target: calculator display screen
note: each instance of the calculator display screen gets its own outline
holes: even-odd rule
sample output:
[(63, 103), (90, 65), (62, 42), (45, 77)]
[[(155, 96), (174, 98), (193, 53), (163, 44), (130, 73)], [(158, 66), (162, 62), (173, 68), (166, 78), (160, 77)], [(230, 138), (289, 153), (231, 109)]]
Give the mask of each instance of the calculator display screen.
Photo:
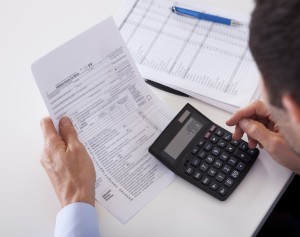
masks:
[(195, 119), (196, 118), (191, 117), (184, 125), (179, 131), (176, 135), (167, 146), (164, 150), (164, 151), (174, 159), (177, 159), (178, 157), (185, 148), (197, 134), (203, 126), (204, 125)]

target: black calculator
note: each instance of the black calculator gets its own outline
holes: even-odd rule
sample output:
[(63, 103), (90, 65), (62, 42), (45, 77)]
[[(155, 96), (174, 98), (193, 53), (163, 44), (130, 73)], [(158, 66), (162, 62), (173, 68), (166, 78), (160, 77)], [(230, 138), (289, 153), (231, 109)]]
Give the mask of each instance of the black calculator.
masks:
[(216, 198), (223, 201), (226, 200), (242, 181), (250, 169), (259, 155), (259, 151), (257, 148), (249, 149), (247, 143), (243, 140), (232, 140), (232, 133), (217, 125), (189, 104), (187, 104), (177, 115), (149, 148), (149, 152), (176, 174)]

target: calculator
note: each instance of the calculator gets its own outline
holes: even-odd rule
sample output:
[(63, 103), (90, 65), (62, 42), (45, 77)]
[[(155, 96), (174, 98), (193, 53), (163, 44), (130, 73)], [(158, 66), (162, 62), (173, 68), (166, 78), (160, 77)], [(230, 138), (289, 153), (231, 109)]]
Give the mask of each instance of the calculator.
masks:
[(230, 132), (214, 123), (191, 105), (187, 103), (149, 148), (149, 152), (176, 174), (192, 184), (216, 198), (222, 201), (226, 200), (242, 181), (250, 169), (253, 165), (259, 154), (258, 148), (249, 149), (247, 141), (241, 140), (233, 140)]

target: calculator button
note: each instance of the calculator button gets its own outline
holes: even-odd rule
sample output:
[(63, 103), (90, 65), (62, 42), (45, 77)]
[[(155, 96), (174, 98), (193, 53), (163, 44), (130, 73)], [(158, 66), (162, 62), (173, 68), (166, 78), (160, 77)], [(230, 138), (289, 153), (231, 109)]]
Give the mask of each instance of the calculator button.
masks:
[(210, 132), (214, 132), (217, 127), (214, 123), (210, 128), (209, 130)]
[(190, 167), (188, 167), (185, 171), (186, 174), (191, 175), (192, 174), (194, 170)]
[(235, 156), (239, 158), (245, 162), (249, 162), (250, 160), (250, 156), (246, 153), (238, 149), (237, 149), (234, 154)]
[(231, 173), (231, 177), (235, 178), (239, 178), (238, 177), (240, 173), (239, 171), (235, 170)]
[(232, 186), (234, 182), (231, 178), (227, 178), (225, 182), (224, 183), (225, 186), (230, 187)]
[(211, 133), (210, 132), (206, 132), (206, 135), (205, 133), (204, 138), (208, 139), (210, 137)]
[(214, 162), (215, 158), (213, 156), (209, 155), (205, 160), (206, 162), (210, 164)]
[(201, 180), (201, 183), (205, 184), (203, 185), (208, 185), (210, 181), (210, 178), (206, 176), (202, 178), (204, 179)]
[(224, 134), (223, 138), (225, 141), (230, 141), (232, 139), (232, 135), (229, 133), (225, 133), (225, 136)]
[(218, 156), (219, 155), (221, 151), (220, 148), (216, 147), (214, 147), (211, 153), (216, 156)]
[(212, 177), (216, 175), (216, 169), (212, 168), (210, 168), (207, 174)]
[(231, 143), (232, 144), (235, 146), (238, 146), (240, 142), (241, 141), (236, 140), (232, 140)]
[(212, 149), (213, 145), (209, 143), (207, 143), (204, 145), (204, 149), (207, 151), (210, 151)]
[(223, 173), (219, 173), (216, 177), (216, 181), (217, 180), (221, 182), (225, 179), (225, 175)]
[(200, 148), (197, 147), (193, 148), (193, 149), (191, 153), (195, 155), (196, 154), (198, 154), (196, 153), (200, 150), (198, 149)]
[(218, 190), (216, 189), (220, 186), (215, 182), (211, 183), (211, 185), (209, 187), (213, 190)]
[(221, 140), (218, 142), (218, 146), (222, 148), (224, 148), (226, 145), (228, 143), (223, 140)]
[(237, 164), (237, 159), (233, 157), (231, 157), (228, 162), (228, 164), (232, 165), (230, 166), (235, 166), (236, 162)]
[(203, 162), (200, 166), (200, 168), (198, 168), (204, 172), (208, 170), (209, 166), (207, 163)]
[(210, 140), (212, 143), (216, 143), (219, 139), (217, 136), (213, 135), (212, 135), (210, 139)]
[(201, 179), (202, 175), (200, 172), (196, 172), (193, 176), (194, 179), (199, 180)]
[(215, 133), (216, 135), (221, 136), (225, 133), (219, 128), (218, 128)]
[(197, 154), (197, 158), (198, 157), (202, 159), (204, 159), (206, 157), (207, 153), (205, 151), (201, 151)]
[(200, 160), (196, 158), (195, 158), (191, 161), (191, 165), (195, 167), (196, 167), (200, 165)]
[(203, 144), (206, 142), (204, 140), (200, 140), (197, 145), (200, 147), (204, 145)]
[(222, 170), (222, 172), (225, 172), (223, 173), (228, 174), (230, 172), (231, 168), (230, 166), (226, 165), (225, 165)]
[(225, 152), (224, 152), (220, 155), (220, 159), (224, 161), (225, 161), (229, 158), (229, 154)]
[(235, 150), (235, 147), (233, 145), (229, 144), (226, 148), (226, 152), (227, 151), (231, 153)]
[(225, 187), (221, 187), (218, 191), (218, 193), (222, 195), (223, 196), (225, 196), (227, 193), (227, 189)]
[(239, 148), (243, 151), (246, 151), (248, 149), (248, 145), (246, 143), (242, 141), (240, 145), (239, 144)]
[(247, 153), (251, 156), (255, 156), (257, 152), (257, 150), (255, 149), (248, 149)]
[(243, 171), (245, 167), (245, 164), (243, 162), (239, 162), (237, 166), (236, 165), (236, 169), (240, 170), (238, 171)]
[(223, 163), (219, 160), (218, 160), (214, 162), (213, 166), (218, 169), (221, 168)]

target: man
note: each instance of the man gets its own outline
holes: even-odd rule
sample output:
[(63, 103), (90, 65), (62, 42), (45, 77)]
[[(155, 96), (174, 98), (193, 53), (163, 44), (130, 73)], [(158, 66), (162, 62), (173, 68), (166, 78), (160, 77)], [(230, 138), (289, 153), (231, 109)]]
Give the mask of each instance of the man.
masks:
[[(249, 139), (249, 146), (254, 147), (258, 144), (266, 149), (270, 154), (274, 160), (298, 174), (300, 174), (300, 13), (300, 0), (257, 0), (255, 9), (253, 13), (250, 28), (250, 48), (260, 71), (262, 75), (261, 89), (265, 104), (259, 101), (251, 103), (248, 107), (239, 110), (227, 121), (227, 125), (235, 126), (234, 139), (240, 139), (245, 132)], [(299, 176), (296, 176), (286, 192), (262, 229), (258, 236), (270, 236), (284, 233), (284, 236), (300, 236), (300, 209), (298, 204), (300, 196), (297, 194), (300, 186)]]
[(262, 95), (268, 103), (254, 102), (247, 107), (239, 110), (227, 121), (227, 125), (236, 125), (234, 139), (239, 139), (244, 132), (248, 135), (250, 147), (254, 147), (259, 144), (266, 149), (277, 162), (299, 174), (300, 174), (300, 70), (300, 17), (299, 13), (300, 7), (300, 1), (296, 0), (257, 0), (256, 7), (252, 15), (252, 19), (250, 29), (250, 48), (263, 78), (261, 85)]
[[(252, 16), (250, 31), (250, 48), (261, 72), (262, 76), (261, 88), (266, 104), (260, 101), (253, 102), (248, 106), (237, 111), (226, 123), (230, 126), (235, 126), (234, 139), (240, 139), (245, 132), (248, 136), (250, 149), (258, 145), (265, 148), (270, 154), (274, 160), (300, 175), (300, 13), (300, 0), (258, 0)], [(94, 196), (95, 172), (91, 161), (85, 149), (78, 140), (76, 133), (69, 119), (63, 118), (60, 124), (60, 134), (57, 134), (51, 121), (49, 117), (41, 122), (45, 141), (45, 149), (41, 161), (48, 174), (63, 208), (57, 218), (56, 234), (62, 231), (62, 235), (56, 236), (69, 236), (66, 231), (74, 227), (65, 226), (72, 224), (72, 220), (66, 224), (61, 223), (70, 210), (74, 210), (73, 217), (79, 222), (75, 222), (74, 226), (80, 228), (86, 228), (86, 220), (80, 219), (81, 211), (88, 212), (88, 219), (95, 231), (93, 235), (98, 236), (96, 216), (94, 208)], [(79, 204), (83, 205), (82, 209), (76, 210)]]

